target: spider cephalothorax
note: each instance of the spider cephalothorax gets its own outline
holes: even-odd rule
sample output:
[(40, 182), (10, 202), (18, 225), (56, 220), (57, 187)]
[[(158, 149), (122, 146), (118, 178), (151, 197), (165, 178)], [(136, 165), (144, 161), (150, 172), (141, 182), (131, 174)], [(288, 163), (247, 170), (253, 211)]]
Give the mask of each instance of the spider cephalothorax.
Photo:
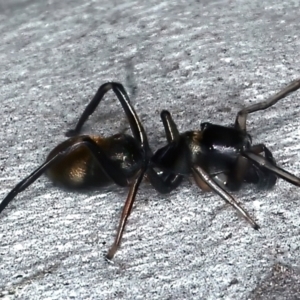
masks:
[(164, 171), (185, 176), (193, 175), (197, 185), (204, 191), (214, 191), (241, 213), (252, 226), (253, 228), (258, 229), (258, 225), (227, 190), (239, 190), (244, 183), (251, 183), (256, 185), (260, 188), (268, 189), (276, 184), (277, 176), (297, 186), (300, 186), (300, 179), (288, 172), (277, 166), (272, 154), (268, 148), (263, 144), (252, 145), (252, 139), (246, 130), (246, 120), (248, 114), (265, 109), (273, 105), (286, 96), (300, 88), (300, 78), (290, 84), (285, 88), (265, 101), (245, 108), (238, 112), (234, 126), (224, 126), (207, 123), (201, 123), (201, 130), (189, 131), (180, 134), (177, 129), (176, 125), (168, 111), (163, 111), (161, 115), (167, 136), (172, 136), (172, 140), (165, 146), (157, 150), (151, 158), (151, 163), (153, 167), (159, 168)]

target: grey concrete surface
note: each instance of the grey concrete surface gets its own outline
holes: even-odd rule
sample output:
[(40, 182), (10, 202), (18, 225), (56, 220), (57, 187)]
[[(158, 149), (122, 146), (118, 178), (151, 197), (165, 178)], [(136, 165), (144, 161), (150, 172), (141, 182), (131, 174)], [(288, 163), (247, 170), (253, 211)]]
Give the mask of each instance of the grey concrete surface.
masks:
[[(77, 119), (101, 83), (112, 80), (124, 82), (135, 81), (138, 91), (133, 101), (147, 131), (153, 149), (163, 146), (165, 139), (159, 113), (162, 109), (170, 109), (181, 131), (197, 129), (203, 120), (223, 124), (232, 123), (238, 110), (244, 106), (262, 100), (300, 76), (300, 1), (269, 0), (213, 1), (110, 1), (48, 0), (9, 1), (0, 0), (0, 92), (1, 110), (0, 149), (1, 199), (22, 179), (43, 162), (49, 151), (57, 144), (65, 139), (64, 132), (75, 125)], [(12, 201), (0, 217), (0, 298), (8, 299), (300, 299), (300, 237), (300, 190), (281, 179), (271, 191), (258, 191), (250, 186), (234, 194), (262, 227), (257, 233), (216, 195), (203, 193), (188, 180), (169, 195), (160, 195), (146, 183), (142, 185), (125, 233), (123, 243), (112, 264), (105, 263), (103, 257), (113, 240), (122, 206), (128, 191), (112, 186), (100, 191), (79, 193), (61, 190), (43, 177)], [(252, 114), (247, 123), (254, 143), (263, 142), (270, 147), (280, 166), (300, 176), (299, 90), (265, 112)], [(124, 126), (123, 113), (114, 96), (110, 94), (84, 128), (84, 132), (108, 135), (118, 132)], [(129, 65), (134, 67), (130, 79), (126, 79)]]

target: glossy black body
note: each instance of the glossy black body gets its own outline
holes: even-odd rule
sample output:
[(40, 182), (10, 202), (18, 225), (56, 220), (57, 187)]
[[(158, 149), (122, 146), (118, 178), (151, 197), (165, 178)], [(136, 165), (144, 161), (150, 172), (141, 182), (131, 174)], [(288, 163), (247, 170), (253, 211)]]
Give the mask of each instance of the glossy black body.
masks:
[[(194, 165), (200, 165), (208, 174), (216, 179), (219, 183), (224, 185), (230, 190), (236, 190), (240, 188), (242, 183), (251, 183), (255, 184), (261, 189), (268, 189), (275, 185), (277, 177), (274, 173), (263, 169), (255, 163), (249, 160), (245, 161), (244, 171), (238, 173), (239, 156), (246, 151), (251, 151), (252, 143), (252, 137), (247, 133), (233, 127), (229, 127), (207, 123), (201, 123), (201, 131), (188, 131), (180, 134), (179, 138), (156, 151), (151, 160), (153, 164), (163, 170), (187, 176), (191, 173), (191, 167)], [(264, 146), (262, 150), (265, 157), (269, 162), (275, 165), (275, 161), (270, 151)]]

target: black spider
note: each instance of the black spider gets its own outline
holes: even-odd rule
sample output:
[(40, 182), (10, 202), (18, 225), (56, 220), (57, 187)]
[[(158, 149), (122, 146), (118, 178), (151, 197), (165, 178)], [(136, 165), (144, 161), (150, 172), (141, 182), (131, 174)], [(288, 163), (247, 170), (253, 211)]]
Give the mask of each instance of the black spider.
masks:
[[(169, 112), (164, 110), (161, 115), (165, 130), (168, 144), (153, 154), (149, 146), (146, 134), (124, 88), (120, 83), (110, 82), (102, 85), (79, 119), (75, 129), (66, 133), (70, 138), (53, 149), (44, 163), (26, 178), (16, 185), (0, 204), (0, 213), (18, 193), (24, 190), (44, 173), (53, 181), (65, 187), (77, 189), (95, 186), (104, 186), (113, 182), (120, 186), (129, 186), (129, 193), (123, 209), (117, 233), (115, 240), (106, 257), (111, 260), (119, 247), (127, 219), (131, 211), (139, 185), (145, 175), (157, 191), (161, 193), (168, 193), (179, 186), (184, 176), (192, 174), (199, 187), (205, 191), (213, 190), (238, 210), (256, 230), (259, 226), (225, 189), (224, 186), (231, 190), (236, 190), (240, 188), (242, 183), (253, 183), (268, 189), (274, 185), (278, 176), (296, 185), (300, 186), (300, 179), (276, 166), (275, 161), (271, 153), (263, 144), (251, 145), (251, 137), (246, 131), (246, 119), (248, 114), (257, 111), (266, 109), (290, 93), (300, 88), (300, 80), (297, 80), (281, 91), (263, 103), (256, 104), (242, 110), (238, 113), (234, 127), (228, 127), (206, 123), (202, 123), (200, 131), (191, 131), (180, 134)], [(104, 95), (111, 89), (115, 92), (128, 118), (133, 135), (117, 134), (106, 138), (98, 136), (79, 135), (81, 128), (90, 115), (94, 112)]]

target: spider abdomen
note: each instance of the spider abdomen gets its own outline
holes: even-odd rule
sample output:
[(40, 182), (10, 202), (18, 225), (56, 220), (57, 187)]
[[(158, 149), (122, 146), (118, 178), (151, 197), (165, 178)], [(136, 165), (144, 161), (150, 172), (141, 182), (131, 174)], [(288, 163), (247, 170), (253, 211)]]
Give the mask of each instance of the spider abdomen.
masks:
[[(46, 174), (52, 182), (60, 186), (71, 189), (77, 189), (106, 186), (113, 182), (94, 157), (90, 150), (84, 144), (69, 153), (56, 164), (49, 168)], [(139, 148), (137, 144), (131, 136), (118, 134), (108, 138), (97, 136), (78, 136), (70, 138), (59, 145), (51, 151), (47, 158), (47, 162), (49, 160), (58, 153), (67, 149), (71, 146), (81, 142), (84, 138), (88, 137), (92, 139), (102, 151), (106, 154), (108, 158), (117, 163), (123, 169), (126, 178), (130, 179), (135, 174), (139, 167), (140, 155)]]

